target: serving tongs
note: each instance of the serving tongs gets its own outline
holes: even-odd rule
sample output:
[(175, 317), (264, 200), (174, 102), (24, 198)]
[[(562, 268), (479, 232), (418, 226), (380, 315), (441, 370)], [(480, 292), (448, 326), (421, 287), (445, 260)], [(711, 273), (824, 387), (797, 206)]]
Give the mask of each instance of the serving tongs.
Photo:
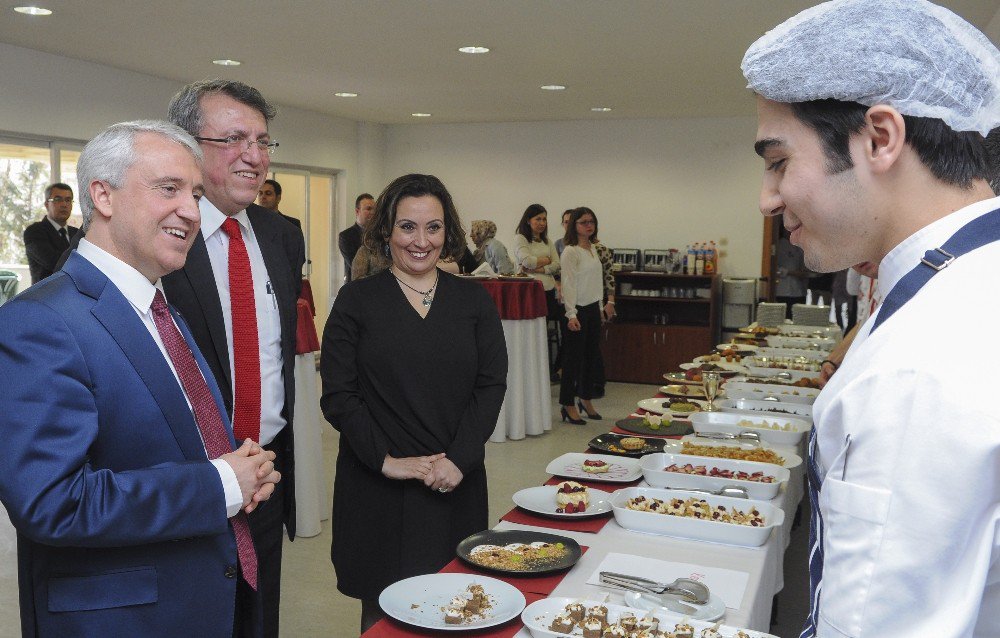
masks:
[(719, 440), (728, 440), (751, 443), (760, 446), (760, 440), (759, 433), (745, 430), (737, 434), (720, 432), (698, 432), (694, 434), (695, 437)]
[(683, 491), (701, 493), (712, 495), (729, 497), (734, 498), (749, 499), (749, 492), (743, 486), (726, 485), (717, 490), (715, 490), (687, 487), (678, 487), (666, 486), (666, 489), (677, 491)]
[(680, 597), (684, 602), (696, 605), (703, 605), (709, 602), (710, 596), (709, 588), (700, 582), (685, 578), (679, 578), (671, 583), (663, 583), (631, 575), (602, 571), (599, 578), (602, 584), (646, 594), (668, 595)]

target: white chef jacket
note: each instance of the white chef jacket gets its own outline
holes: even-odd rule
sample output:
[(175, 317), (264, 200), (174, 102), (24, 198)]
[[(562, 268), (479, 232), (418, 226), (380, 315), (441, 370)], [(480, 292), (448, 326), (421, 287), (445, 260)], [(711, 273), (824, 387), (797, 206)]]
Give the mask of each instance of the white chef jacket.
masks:
[[(995, 403), (1000, 385), (987, 345), (996, 332), (1000, 309), (1000, 243), (993, 243), (964, 255), (936, 275), (870, 337), (872, 318), (861, 329), (843, 363), (814, 404), (825, 555), (819, 611), (818, 635), (886, 638), (1000, 636), (1000, 412)], [(891, 251), (881, 263), (879, 283), (885, 299), (895, 284), (918, 263), (926, 250), (940, 246), (965, 223), (1000, 206), (1000, 197), (968, 206), (916, 232)]]

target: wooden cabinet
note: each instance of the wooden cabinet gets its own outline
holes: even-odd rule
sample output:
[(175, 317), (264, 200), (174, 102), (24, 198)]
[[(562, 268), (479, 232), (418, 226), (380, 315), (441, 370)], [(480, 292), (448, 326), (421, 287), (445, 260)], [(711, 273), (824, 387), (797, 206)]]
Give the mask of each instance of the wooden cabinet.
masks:
[(679, 365), (697, 356), (711, 352), (718, 339), (718, 282), (715, 276), (676, 275), (644, 272), (616, 272), (616, 320), (603, 328), (601, 344), (606, 378), (610, 381), (661, 384), (665, 372), (678, 370)]

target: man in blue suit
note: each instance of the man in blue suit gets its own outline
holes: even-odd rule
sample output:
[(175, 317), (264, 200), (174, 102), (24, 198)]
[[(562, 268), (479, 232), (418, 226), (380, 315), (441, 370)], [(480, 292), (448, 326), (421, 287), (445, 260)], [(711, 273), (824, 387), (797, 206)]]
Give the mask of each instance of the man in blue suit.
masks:
[(21, 622), (23, 636), (191, 636), (224, 638), (260, 635), (260, 609), (256, 594), (257, 568), (245, 515), (270, 496), (280, 476), (273, 468), (274, 455), (248, 440), (236, 449), (219, 390), (183, 319), (167, 307), (158, 283), (161, 276), (182, 267), (200, 224), (201, 150), (183, 130), (164, 122), (146, 121), (116, 124), (92, 139), (77, 164), (86, 234), (61, 271), (0, 307), (0, 429), (5, 451), (0, 456), (0, 497), (17, 531)]

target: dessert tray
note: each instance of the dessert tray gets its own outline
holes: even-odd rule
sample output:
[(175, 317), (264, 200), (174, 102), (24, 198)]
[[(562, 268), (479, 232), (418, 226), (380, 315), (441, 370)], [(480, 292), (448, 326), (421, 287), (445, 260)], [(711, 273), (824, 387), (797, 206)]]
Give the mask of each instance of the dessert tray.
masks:
[(791, 415), (750, 414), (733, 412), (705, 412), (692, 415), (691, 422), (695, 432), (718, 432), (736, 434), (746, 431), (755, 432), (761, 441), (779, 445), (794, 446), (798, 445), (811, 426), (810, 422), (806, 419), (797, 418)]
[[(381, 592), (378, 603), (389, 616), (409, 625), (439, 631), (459, 631), (485, 628), (501, 624), (521, 614), (526, 604), (524, 596), (518, 589), (505, 582), (484, 576), (455, 573), (439, 573), (412, 577), (394, 583)], [(485, 591), (490, 607), (477, 618), (473, 618), (459, 624), (446, 624), (444, 611), (454, 597), (462, 593), (471, 584), (481, 585)]]
[(812, 416), (812, 405), (798, 403), (763, 400), (756, 400), (743, 398), (735, 399), (730, 398), (717, 401), (717, 406), (724, 411), (752, 412), (771, 415), (773, 417), (798, 417), (802, 419), (811, 420)]
[[(668, 441), (662, 438), (655, 438), (637, 437), (629, 435), (621, 435), (609, 432), (595, 437), (588, 442), (589, 447), (609, 454), (632, 457), (640, 457), (647, 454), (663, 451), (665, 445), (668, 445)], [(621, 442), (623, 438), (640, 438), (644, 440), (644, 446), (639, 449), (627, 449), (623, 447)]]
[[(698, 388), (699, 394), (690, 396), (700, 396), (699, 400), (687, 397), (679, 398), (671, 394), (669, 398), (653, 398), (641, 400), (637, 403), (637, 407), (651, 413), (662, 415), (669, 414), (677, 417), (686, 418), (692, 414), (705, 408), (706, 403), (703, 392)], [(682, 410), (676, 410), (669, 407), (672, 403), (689, 403), (694, 405), (695, 409), (686, 411)], [(665, 389), (678, 386), (662, 386), (659, 391), (666, 394)]]
[(611, 513), (610, 494), (601, 490), (587, 489), (589, 501), (585, 511), (571, 513), (557, 512), (556, 497), (558, 486), (546, 485), (523, 489), (513, 494), (512, 499), (517, 506), (534, 513), (549, 517), (573, 519), (594, 517)]
[(820, 393), (819, 389), (808, 387), (801, 387), (787, 384), (749, 383), (742, 380), (738, 377), (726, 382), (725, 387), (727, 397), (735, 399), (740, 398), (749, 398), (755, 400), (775, 400), (788, 403), (797, 403), (809, 405), (813, 404)]
[[(790, 473), (788, 469), (768, 463), (667, 453), (646, 455), (640, 462), (646, 482), (653, 487), (683, 491), (687, 489), (718, 490), (725, 486), (737, 486), (745, 489), (750, 498), (769, 501), (776, 496), (782, 484), (789, 480)], [(674, 466), (703, 466), (709, 471), (717, 469), (719, 474), (742, 472), (751, 475), (757, 473), (770, 477), (774, 480), (768, 483), (734, 478), (666, 471), (665, 467)]]
[[(567, 453), (558, 457), (549, 463), (545, 470), (552, 475), (597, 482), (626, 483), (639, 479), (643, 474), (638, 460), (619, 456), (579, 453)], [(599, 459), (609, 463), (610, 467), (609, 471), (605, 473), (594, 473), (586, 472), (583, 468), (584, 461), (589, 459)], [(610, 435), (620, 439), (619, 435)]]

